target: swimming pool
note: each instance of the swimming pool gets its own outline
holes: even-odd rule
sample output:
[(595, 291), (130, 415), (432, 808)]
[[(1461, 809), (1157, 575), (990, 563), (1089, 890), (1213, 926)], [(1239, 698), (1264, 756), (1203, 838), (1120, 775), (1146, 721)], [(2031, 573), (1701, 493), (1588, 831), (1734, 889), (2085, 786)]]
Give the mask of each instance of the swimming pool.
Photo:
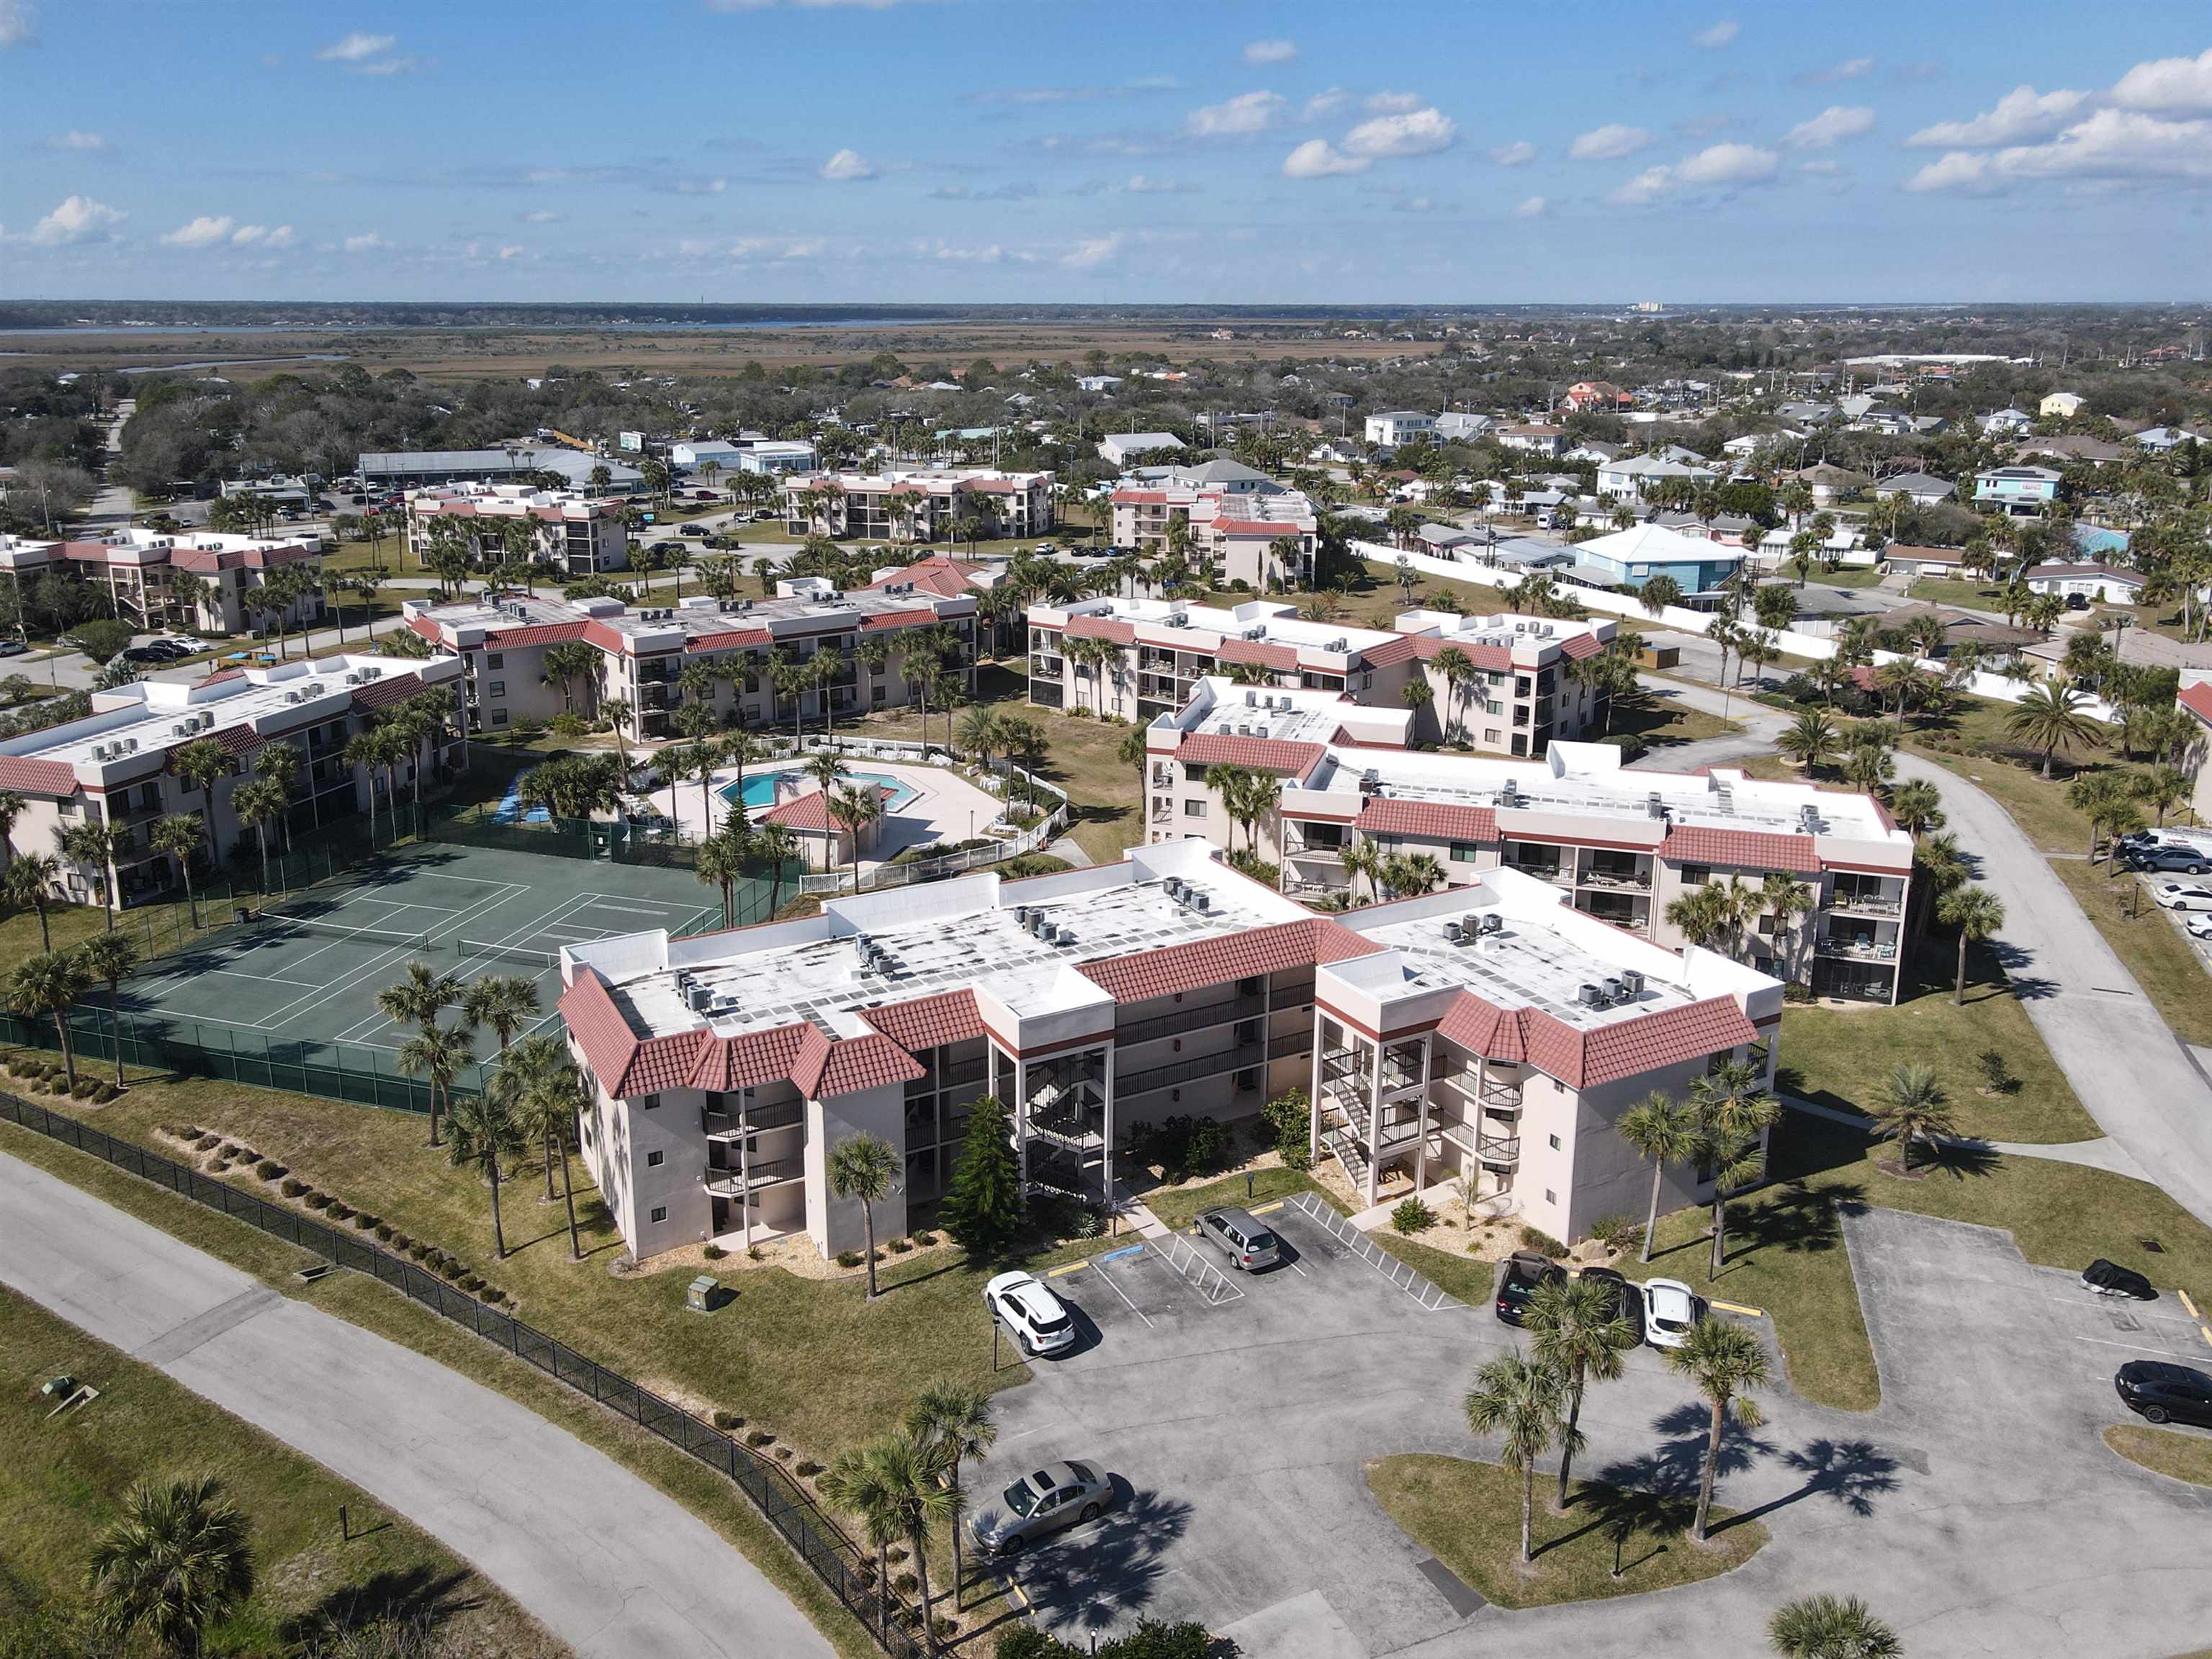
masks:
[[(814, 787), (809, 774), (794, 769), (749, 774), (743, 778), (741, 785), (732, 782), (720, 792), (726, 800), (735, 802), (741, 799), (746, 810), (763, 810), (775, 805), (780, 786), (795, 785), (800, 792), (811, 791)], [(855, 787), (872, 783), (890, 793), (886, 809), (896, 813), (916, 798), (920, 791), (894, 777), (876, 772), (848, 769), (842, 775), (841, 787)]]

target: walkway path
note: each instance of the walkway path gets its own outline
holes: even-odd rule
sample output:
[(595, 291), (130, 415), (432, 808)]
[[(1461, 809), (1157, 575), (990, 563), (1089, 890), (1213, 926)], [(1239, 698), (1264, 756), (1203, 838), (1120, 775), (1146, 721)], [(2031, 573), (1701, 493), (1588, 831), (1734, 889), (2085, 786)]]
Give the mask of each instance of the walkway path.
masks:
[[(1969, 1136), (1942, 1136), (1936, 1139), (1945, 1146), (2069, 1164), (2100, 1170), (2140, 1180), (2149, 1180), (2142, 1170), (2118, 1143), (2108, 1136), (2067, 1143), (2031, 1143), (1988, 1140)], [(1871, 1128), (1875, 1121), (1864, 1115), (1782, 1093), (1778, 1098), (1790, 1109), (1859, 1128)]]
[(2018, 997), (2086, 1109), (2141, 1170), (2197, 1218), (2212, 1225), (2212, 1085), (2042, 855), (1996, 801), (1962, 776), (1913, 754), (1897, 755), (1899, 780), (1924, 779), (1939, 786), (1950, 828), (1978, 865), (1977, 878), (2003, 902), (2007, 919), (1996, 948)]
[(25, 1163), (0, 1155), (0, 1282), (301, 1451), (421, 1527), (477, 1567), (585, 1659), (732, 1659), (832, 1655), (830, 1644), (756, 1567), (696, 1516), (605, 1455), (516, 1403), (398, 1345), (290, 1297)]
[(1723, 765), (1774, 752), (1776, 742), (1790, 723), (1790, 717), (1743, 695), (1649, 674), (1638, 674), (1639, 685), (1661, 706), (1679, 705), (1724, 718), (1739, 725), (1742, 730), (1719, 737), (1656, 747), (1632, 765), (1639, 769), (1688, 773), (1707, 766)]

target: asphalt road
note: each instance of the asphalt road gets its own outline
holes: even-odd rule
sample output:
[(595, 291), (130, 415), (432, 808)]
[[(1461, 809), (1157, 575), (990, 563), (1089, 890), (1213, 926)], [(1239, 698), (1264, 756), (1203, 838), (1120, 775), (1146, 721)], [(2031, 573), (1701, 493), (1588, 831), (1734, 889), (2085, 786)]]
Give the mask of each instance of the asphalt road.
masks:
[(404, 1348), (269, 1287), (29, 1164), (0, 1155), (0, 1282), (301, 1451), (429, 1533), (496, 1583), (585, 1659), (758, 1659), (769, 1655), (830, 1659), (831, 1646), (754, 1565), (690, 1511), (605, 1456), (516, 1403)]

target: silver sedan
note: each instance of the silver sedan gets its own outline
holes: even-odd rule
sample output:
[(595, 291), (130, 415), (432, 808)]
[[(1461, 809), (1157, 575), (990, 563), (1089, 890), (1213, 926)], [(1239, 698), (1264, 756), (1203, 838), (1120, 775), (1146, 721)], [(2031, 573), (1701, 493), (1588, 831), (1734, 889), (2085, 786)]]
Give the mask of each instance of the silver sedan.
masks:
[(1090, 1522), (1102, 1513), (1112, 1498), (1112, 1481), (1092, 1462), (1065, 1461), (1048, 1464), (1007, 1486), (996, 1502), (984, 1504), (972, 1516), (969, 1526), (977, 1551), (988, 1556), (1009, 1556), (1065, 1528)]

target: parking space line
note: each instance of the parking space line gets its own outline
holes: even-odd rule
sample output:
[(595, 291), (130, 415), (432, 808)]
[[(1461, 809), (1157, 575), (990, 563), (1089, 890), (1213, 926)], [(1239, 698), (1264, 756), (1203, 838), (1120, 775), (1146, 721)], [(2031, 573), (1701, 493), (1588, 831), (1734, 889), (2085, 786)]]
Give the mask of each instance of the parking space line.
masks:
[[(2197, 1316), (2192, 1312), (2191, 1317), (2185, 1318), (2168, 1313), (2155, 1312), (2139, 1303), (2130, 1302), (2120, 1304), (2129, 1317), (2156, 1322), (2187, 1325), (2196, 1323)], [(2113, 1311), (2113, 1304), (2101, 1300), (2096, 1304), (2084, 1304), (2079, 1298), (2066, 1297), (2045, 1297), (2046, 1300), (2077, 1308), (2087, 1308), (2092, 1310), (2108, 1313)]]
[(2075, 1340), (2100, 1346), (2117, 1346), (2136, 1352), (2157, 1354), (2164, 1358), (2172, 1358), (2172, 1351), (2165, 1347), (2154, 1347), (2143, 1345), (2127, 1343), (2110, 1340), (2077, 1335)]
[(1157, 1328), (1153, 1322), (1121, 1289), (1110, 1275), (1102, 1270), (1098, 1275), (1099, 1279), (1109, 1285), (1121, 1300), (1151, 1328)]

